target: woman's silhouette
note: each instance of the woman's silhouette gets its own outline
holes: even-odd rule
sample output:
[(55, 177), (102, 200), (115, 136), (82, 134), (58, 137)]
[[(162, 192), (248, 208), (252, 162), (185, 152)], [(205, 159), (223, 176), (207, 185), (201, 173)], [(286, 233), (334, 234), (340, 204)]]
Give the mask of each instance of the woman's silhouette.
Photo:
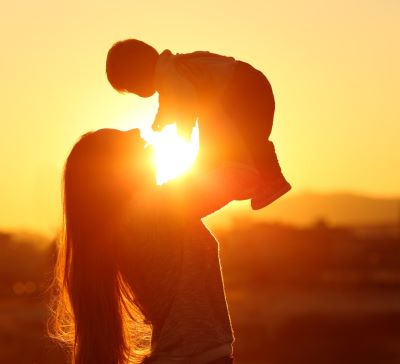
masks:
[[(76, 364), (121, 364), (130, 362), (203, 364), (210, 363), (231, 363), (233, 336), (223, 288), (218, 252), (218, 243), (202, 223), (201, 218), (220, 208), (233, 199), (249, 198), (256, 177), (247, 170), (233, 166), (222, 167), (213, 173), (195, 173), (183, 179), (160, 186), (155, 185), (155, 173), (151, 163), (151, 149), (145, 147), (137, 129), (126, 132), (110, 129), (103, 129), (83, 135), (73, 148), (66, 162), (63, 184), (64, 202), (64, 231), (61, 241), (54, 284), (56, 293), (53, 304), (53, 316), (49, 326), (51, 335), (71, 348), (72, 362)], [(149, 352), (140, 351), (146, 332), (146, 325), (152, 330)]]

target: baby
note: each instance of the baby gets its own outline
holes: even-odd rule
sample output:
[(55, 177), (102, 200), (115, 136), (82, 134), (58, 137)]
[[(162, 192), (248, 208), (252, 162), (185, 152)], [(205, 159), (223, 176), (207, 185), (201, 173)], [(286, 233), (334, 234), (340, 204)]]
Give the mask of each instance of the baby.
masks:
[(108, 53), (106, 67), (108, 80), (116, 91), (133, 93), (142, 97), (150, 97), (157, 91), (159, 95), (159, 107), (152, 128), (160, 131), (165, 125), (176, 122), (179, 132), (187, 137), (198, 119), (200, 130), (200, 163), (207, 165), (216, 165), (228, 162), (240, 163), (257, 170), (261, 181), (255, 189), (250, 203), (254, 210), (263, 208), (290, 190), (291, 186), (283, 176), (278, 162), (273, 143), (268, 140), (272, 127), (275, 107), (274, 96), (267, 78), (259, 71), (248, 64), (233, 58), (202, 51), (185, 54), (173, 54), (168, 49), (159, 54), (153, 47), (139, 40), (130, 39), (115, 43)]

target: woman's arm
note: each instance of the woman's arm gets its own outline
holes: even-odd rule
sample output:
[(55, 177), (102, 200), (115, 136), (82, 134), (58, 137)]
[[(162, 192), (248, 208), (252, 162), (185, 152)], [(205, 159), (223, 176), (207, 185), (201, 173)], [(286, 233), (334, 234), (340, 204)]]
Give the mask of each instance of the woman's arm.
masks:
[(163, 208), (167, 209), (169, 214), (191, 216), (202, 218), (218, 210), (233, 200), (242, 200), (251, 198), (253, 192), (259, 181), (259, 174), (255, 169), (239, 163), (226, 163), (226, 164), (211, 171), (198, 171), (194, 170), (185, 176), (169, 182), (164, 185), (156, 187), (153, 191), (148, 194), (148, 203), (153, 204), (155, 208)]

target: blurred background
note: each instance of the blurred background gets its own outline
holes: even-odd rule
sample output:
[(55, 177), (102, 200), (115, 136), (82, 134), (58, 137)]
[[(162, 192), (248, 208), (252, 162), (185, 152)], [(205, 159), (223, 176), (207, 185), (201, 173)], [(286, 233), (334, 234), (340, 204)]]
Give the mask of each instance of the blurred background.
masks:
[(236, 338), (235, 350), (238, 364), (346, 363), (351, 364), (400, 363), (400, 148), (398, 140), (400, 133), (400, 49), (397, 45), (400, 32), (400, 3), (392, 0), (342, 0), (322, 2), (316, 0), (246, 1), (165, 1), (137, 2), (118, 0), (111, 2), (74, 0), (62, 3), (40, 0), (33, 2), (6, 2), (0, 14), (0, 38), (2, 46), (0, 61), (0, 167), (0, 363), (65, 363), (64, 354), (45, 337), (48, 295), (46, 289), (51, 279), (55, 253), (55, 240), (61, 224), (61, 179), (63, 164), (74, 142), (86, 131), (106, 127), (125, 129), (150, 125), (157, 109), (157, 95), (148, 99), (118, 94), (106, 83), (105, 60), (108, 49), (116, 41), (132, 37), (146, 41), (160, 51), (167, 49), (180, 53), (202, 50), (228, 55), (252, 64), (266, 74), (274, 89), (277, 109), (272, 137), (285, 175), (294, 187), (289, 194), (264, 210), (252, 212), (247, 203), (233, 203), (205, 220), (219, 240), (228, 301)]

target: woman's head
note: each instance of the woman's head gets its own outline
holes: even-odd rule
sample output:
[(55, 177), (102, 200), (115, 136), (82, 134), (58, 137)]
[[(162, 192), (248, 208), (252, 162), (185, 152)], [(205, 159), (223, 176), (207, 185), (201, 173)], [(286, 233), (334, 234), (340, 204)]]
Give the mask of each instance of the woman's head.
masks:
[(89, 228), (91, 224), (96, 227), (109, 221), (136, 190), (150, 186), (155, 180), (154, 173), (150, 159), (151, 155), (149, 149), (145, 149), (145, 145), (137, 128), (127, 132), (111, 129), (102, 129), (95, 132), (87, 133), (76, 143), (67, 159), (64, 176), (64, 197), (66, 221), (80, 229)]
[(126, 132), (109, 129), (104, 129), (86, 134), (75, 144), (69, 155), (65, 166), (64, 177), (64, 231), (61, 241), (54, 282), (56, 293), (54, 304), (54, 313), (50, 326), (50, 335), (71, 347), (74, 364), (102, 363), (107, 364), (118, 364), (125, 363), (129, 355), (129, 315), (137, 316), (140, 312), (135, 305), (132, 293), (123, 280), (118, 268), (116, 236), (115, 228), (126, 203), (137, 191), (155, 183), (154, 172), (150, 162), (151, 155), (136, 129)]
[(148, 97), (154, 94), (155, 90), (154, 81), (154, 73), (159, 54), (153, 47), (141, 41), (133, 39), (128, 39), (114, 44), (108, 52), (106, 64), (106, 71), (108, 79), (111, 84), (117, 91), (134, 93), (143, 97)]

